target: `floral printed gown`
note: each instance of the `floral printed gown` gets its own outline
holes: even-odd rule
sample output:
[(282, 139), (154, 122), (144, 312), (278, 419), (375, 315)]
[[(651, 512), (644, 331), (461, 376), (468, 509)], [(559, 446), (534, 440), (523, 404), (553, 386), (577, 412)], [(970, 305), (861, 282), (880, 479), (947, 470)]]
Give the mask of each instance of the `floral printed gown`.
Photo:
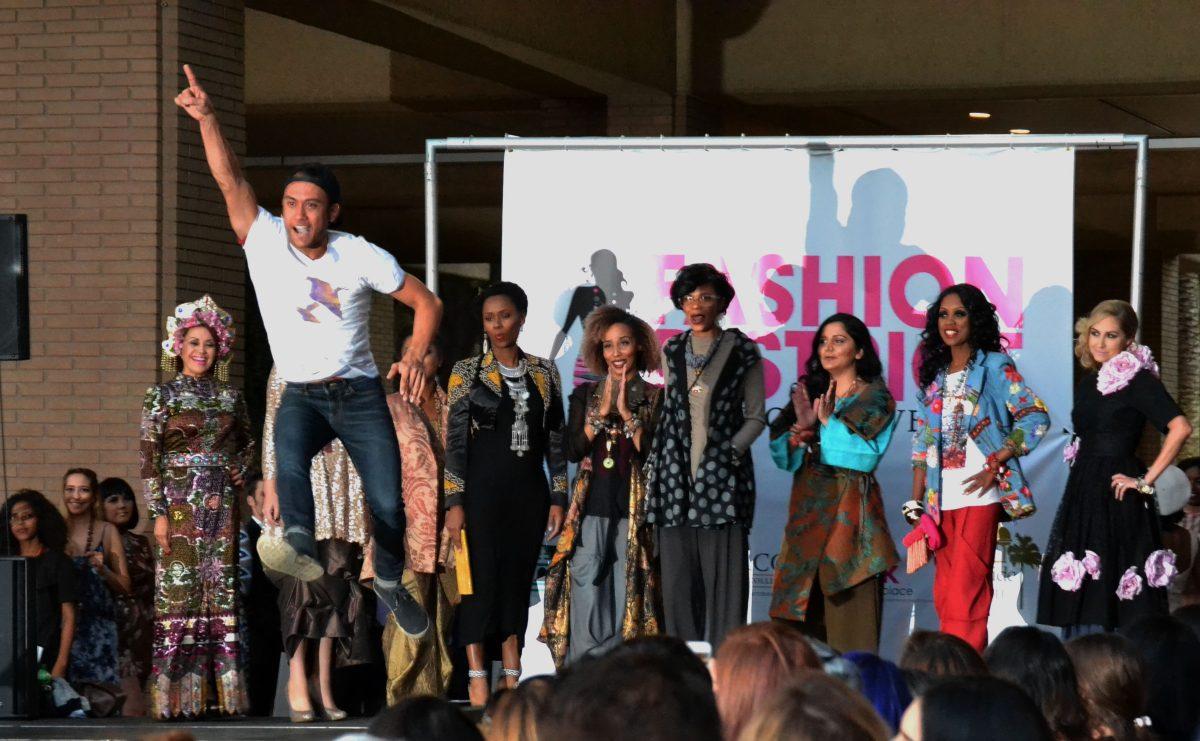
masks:
[(231, 470), (244, 470), (253, 451), (244, 401), (238, 391), (209, 377), (197, 379), (179, 374), (171, 381), (148, 389), (143, 406), (141, 442), (141, 472), (150, 516), (168, 518), (169, 554), (156, 549), (153, 668), (149, 683), (150, 713), (153, 717), (197, 716), (209, 710), (239, 714), (248, 708), (238, 628), (238, 549), (237, 492), (231, 480)]

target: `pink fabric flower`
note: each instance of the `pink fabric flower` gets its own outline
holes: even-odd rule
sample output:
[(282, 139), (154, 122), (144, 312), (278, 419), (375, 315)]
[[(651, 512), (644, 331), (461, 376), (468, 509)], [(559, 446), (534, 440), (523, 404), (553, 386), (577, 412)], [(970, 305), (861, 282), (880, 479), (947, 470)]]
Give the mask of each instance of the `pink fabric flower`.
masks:
[(1145, 563), (1144, 567), (1147, 581), (1150, 586), (1160, 588), (1168, 586), (1172, 577), (1179, 573), (1176, 564), (1176, 555), (1170, 549), (1159, 549), (1150, 554)]
[(1063, 453), (1063, 461), (1069, 465), (1072, 465), (1077, 457), (1079, 448), (1079, 438), (1073, 435), (1071, 439), (1064, 448)]
[(1066, 591), (1074, 592), (1080, 589), (1087, 573), (1084, 563), (1076, 559), (1073, 551), (1067, 551), (1058, 558), (1052, 567), (1051, 573), (1053, 582)]
[(1155, 376), (1159, 376), (1159, 369), (1148, 347), (1134, 343), (1127, 349), (1105, 362), (1101, 367), (1097, 376), (1097, 388), (1103, 395), (1109, 395), (1128, 386), (1137, 373), (1144, 368), (1150, 370)]
[(1090, 550), (1086, 550), (1082, 563), (1088, 575), (1094, 580), (1098, 580), (1100, 576), (1101, 572), (1100, 566), (1101, 562), (1100, 556), (1095, 552)]
[(1116, 594), (1120, 600), (1128, 601), (1133, 599), (1143, 591), (1143, 582), (1142, 577), (1138, 575), (1136, 566), (1131, 566), (1125, 571), (1120, 580), (1116, 592)]

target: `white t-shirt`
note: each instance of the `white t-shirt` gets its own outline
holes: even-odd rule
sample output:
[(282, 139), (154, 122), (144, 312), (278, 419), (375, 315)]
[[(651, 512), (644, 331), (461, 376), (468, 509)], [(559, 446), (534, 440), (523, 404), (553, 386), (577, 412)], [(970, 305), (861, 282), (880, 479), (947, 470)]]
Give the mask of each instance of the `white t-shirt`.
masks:
[[(994, 486), (982, 496), (977, 496), (977, 492), (970, 494), (964, 494), (965, 480), (983, 470), (987, 458), (969, 435), (969, 429), (963, 429), (966, 450), (965, 465), (960, 468), (947, 468), (944, 454), (941, 463), (941, 510), (950, 510), (999, 503), (999, 488)], [(942, 434), (943, 448), (948, 441), (954, 422), (954, 409), (958, 402), (956, 398), (948, 396), (943, 400), (942, 417)], [(966, 387), (960, 385), (965, 371), (947, 375), (943, 389), (953, 392)], [(969, 418), (974, 412), (974, 406), (969, 399), (963, 398), (963, 426), (969, 425)]]
[(247, 263), (279, 376), (288, 382), (311, 382), (335, 376), (350, 377), (374, 377), (378, 375), (369, 343), (369, 321), (372, 292), (393, 293), (403, 285), (406, 274), (390, 253), (360, 237), (330, 230), (327, 252), (316, 260), (311, 260), (290, 245), (283, 221), (261, 207), (244, 243)]

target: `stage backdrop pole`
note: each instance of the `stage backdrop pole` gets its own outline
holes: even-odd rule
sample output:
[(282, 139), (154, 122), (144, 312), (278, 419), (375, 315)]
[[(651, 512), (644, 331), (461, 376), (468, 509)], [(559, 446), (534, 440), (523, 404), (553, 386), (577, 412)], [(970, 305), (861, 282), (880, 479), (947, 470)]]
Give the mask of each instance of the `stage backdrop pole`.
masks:
[(1137, 136), (1137, 154), (1135, 170), (1134, 213), (1132, 240), (1130, 303), (1140, 316), (1142, 309), (1142, 298), (1144, 275), (1145, 211), (1148, 188), (1148, 159), (1149, 153), (1148, 136)]
[(436, 165), (435, 161), (437, 145), (435, 140), (427, 140), (426, 145), (424, 166), (425, 246), (426, 268), (425, 283), (435, 295), (438, 291), (438, 258), (436, 192)]

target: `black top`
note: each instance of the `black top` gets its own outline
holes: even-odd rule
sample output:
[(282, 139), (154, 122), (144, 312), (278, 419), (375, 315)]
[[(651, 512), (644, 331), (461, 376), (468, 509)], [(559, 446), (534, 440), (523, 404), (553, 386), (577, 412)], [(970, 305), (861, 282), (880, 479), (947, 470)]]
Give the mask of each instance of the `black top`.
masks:
[[(619, 519), (628, 518), (630, 479), (633, 468), (642, 465), (644, 457), (637, 449), (632, 440), (624, 434), (624, 424), (617, 412), (612, 412), (607, 421), (619, 429), (614, 438), (608, 431), (597, 431), (592, 440), (588, 440), (584, 429), (591, 409), (598, 408), (602, 388), (595, 381), (579, 385), (570, 395), (567, 429), (567, 452), (569, 461), (577, 463), (588, 457), (592, 468), (588, 494), (583, 509), (583, 515)], [(646, 383), (637, 377), (628, 382), (627, 403), (635, 416), (643, 421), (642, 441), (647, 450), (654, 433), (655, 402), (661, 397), (648, 393)], [(611, 455), (613, 466), (606, 468), (603, 462)]]
[(43, 648), (39, 665), (52, 670), (57, 659), (61, 634), (63, 603), (73, 603), (77, 602), (76, 576), (72, 561), (62, 552), (47, 550), (41, 555), (30, 559), (35, 595), (35, 605), (36, 643)]

